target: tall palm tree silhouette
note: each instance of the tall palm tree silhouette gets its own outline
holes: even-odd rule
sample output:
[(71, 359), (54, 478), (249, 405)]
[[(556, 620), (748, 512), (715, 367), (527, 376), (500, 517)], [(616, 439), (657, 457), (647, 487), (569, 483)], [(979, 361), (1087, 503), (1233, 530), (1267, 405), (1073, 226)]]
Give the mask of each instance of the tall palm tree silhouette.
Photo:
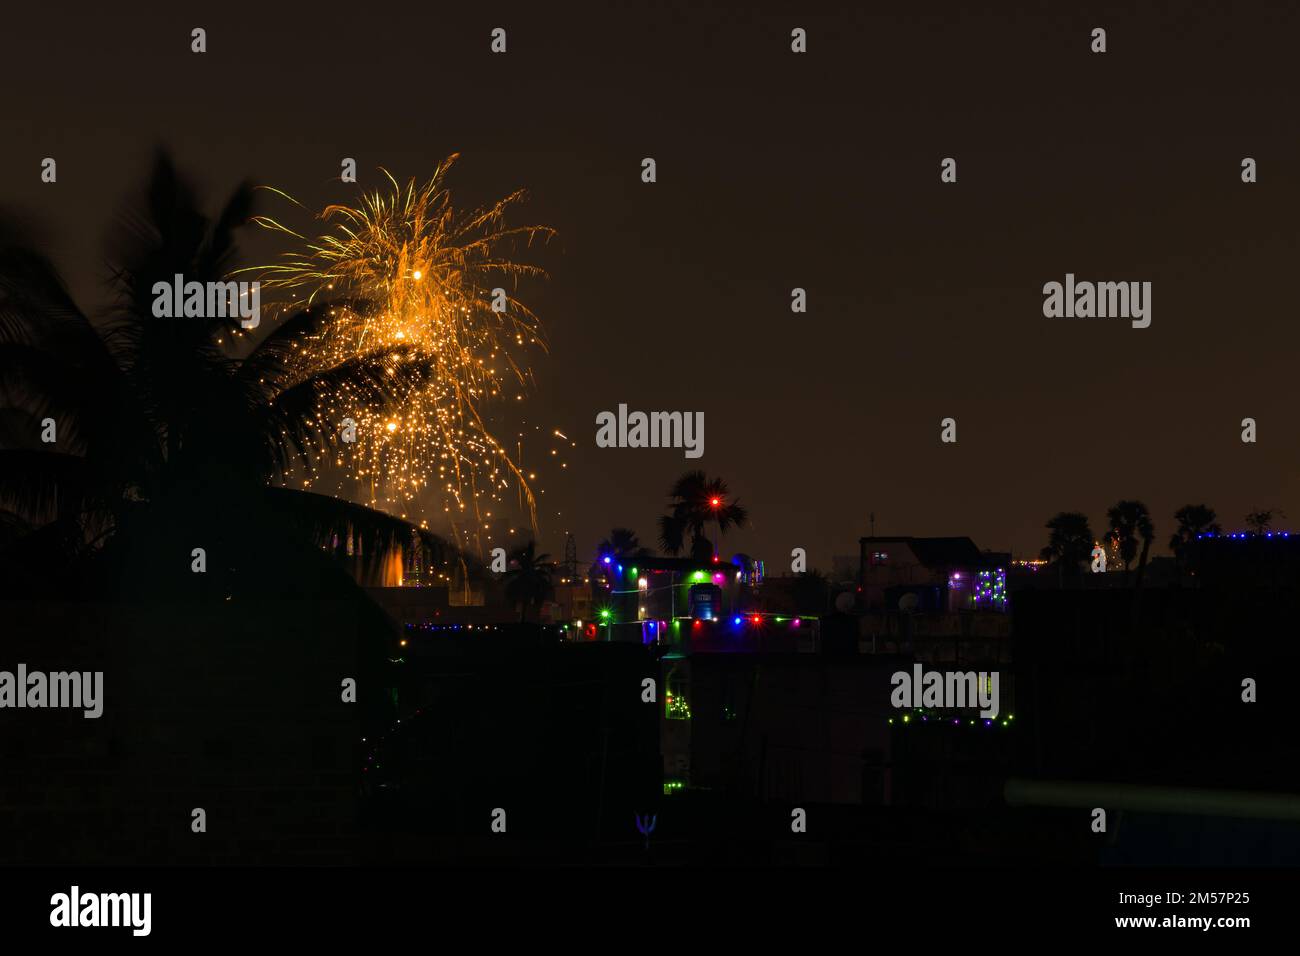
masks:
[(707, 560), (714, 556), (715, 549), (706, 536), (706, 528), (711, 524), (716, 525), (719, 534), (725, 534), (730, 527), (744, 527), (748, 517), (748, 510), (730, 498), (728, 485), (720, 478), (708, 479), (704, 471), (692, 471), (681, 475), (669, 490), (669, 514), (659, 517), (659, 537), (662, 550), (671, 555), (679, 554), (686, 546), (687, 535), (692, 558)]
[(555, 569), (549, 554), (537, 554), (535, 541), (530, 541), (526, 545), (512, 550), (509, 556), (508, 570), (505, 576), (505, 590), (508, 601), (520, 607), (520, 622), (527, 621), (529, 609), (537, 608), (554, 593), (552, 577)]
[(1131, 564), (1138, 555), (1138, 544), (1142, 545), (1138, 576), (1140, 581), (1146, 565), (1150, 547), (1155, 534), (1149, 511), (1143, 502), (1134, 500), (1121, 500), (1109, 509), (1107, 513), (1112, 535), (1116, 538), (1127, 579)]
[[(252, 186), (240, 185), (211, 219), (202, 213), (196, 191), (179, 175), (168, 154), (158, 152), (140, 204), (123, 212), (110, 245), (113, 304), (105, 319), (93, 322), (72, 298), (55, 266), (16, 227), (0, 225), (0, 506), (34, 529), (10, 540), (8, 567), (22, 567), (36, 551), (93, 559), (105, 544), (157, 566), (150, 588), (205, 580), (224, 593), (274, 572), (276, 548), (304, 546), (318, 555), (345, 540), (370, 557), (414, 535), (436, 563), (454, 557), (454, 549), (426, 531), (368, 508), (301, 489), (274, 487), (289, 467), (328, 453), (340, 423), (320, 421), (316, 412), (318, 391), (347, 384), (378, 403), (393, 399), (396, 384), (432, 372), (387, 356), (301, 373), (286, 359), (299, 337), (311, 334), (329, 320), (329, 302), (298, 310), (255, 344), (237, 317), (157, 318), (153, 311), (155, 282), (224, 280), (235, 260), (235, 231), (252, 215)], [(214, 559), (213, 575), (190, 576), (191, 547), (205, 547)]]
[(1223, 530), (1217, 522), (1217, 516), (1214, 510), (1203, 504), (1186, 504), (1176, 511), (1174, 517), (1178, 524), (1177, 529), (1170, 539), (1169, 547), (1174, 553), (1179, 568), (1186, 568), (1190, 544), (1203, 534), (1219, 534)]
[(1080, 566), (1089, 559), (1093, 548), (1093, 535), (1086, 515), (1080, 513), (1060, 512), (1045, 524), (1050, 533), (1049, 542), (1041, 551), (1041, 556), (1044, 560), (1053, 561), (1057, 564), (1059, 577), (1063, 585), (1066, 574), (1074, 578), (1079, 572)]

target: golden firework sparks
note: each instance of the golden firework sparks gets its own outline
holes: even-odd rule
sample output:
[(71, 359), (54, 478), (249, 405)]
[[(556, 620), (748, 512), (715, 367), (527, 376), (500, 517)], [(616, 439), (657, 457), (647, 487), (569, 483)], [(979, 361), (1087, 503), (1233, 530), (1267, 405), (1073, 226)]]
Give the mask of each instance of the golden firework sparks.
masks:
[[(294, 345), (291, 358), (306, 374), (360, 361), (376, 361), (398, 383), (403, 362), (426, 372), (397, 387), (397, 401), (382, 402), (341, 375), (338, 384), (319, 392), (318, 420), (323, 424), (354, 420), (355, 443), (331, 443), (329, 460), (347, 469), (374, 507), (402, 508), (417, 496), (427, 505), (437, 501), (455, 529), (463, 522), (482, 528), (481, 506), (512, 498), (525, 507), (536, 528), (536, 502), (518, 441), (513, 452), (495, 437), (487, 422), (494, 402), (520, 400), (533, 380), (525, 355), (546, 347), (540, 320), (514, 294), (520, 279), (545, 278), (543, 268), (511, 259), (514, 249), (554, 235), (548, 226), (506, 226), (506, 212), (526, 197), (521, 189), (489, 206), (462, 213), (453, 204), (445, 180), (457, 157), (452, 155), (421, 186), (412, 178), (404, 187), (384, 169), (389, 188), (362, 195), (359, 206), (330, 205), (319, 214), (328, 231), (310, 239), (265, 215), (253, 218), (260, 226), (291, 237), (299, 247), (276, 264), (239, 271), (256, 272), (265, 290), (285, 290), (292, 300), (282, 307), (291, 310), (329, 302), (329, 320)], [(301, 207), (286, 193), (272, 191)]]

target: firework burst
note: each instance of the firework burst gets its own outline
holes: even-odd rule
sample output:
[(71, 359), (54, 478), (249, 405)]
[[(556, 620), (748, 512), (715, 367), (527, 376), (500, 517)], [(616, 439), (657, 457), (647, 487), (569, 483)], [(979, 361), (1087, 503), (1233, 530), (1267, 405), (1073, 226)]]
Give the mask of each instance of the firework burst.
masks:
[[(397, 383), (397, 395), (382, 401), (344, 377), (319, 393), (318, 419), (322, 424), (354, 422), (355, 441), (329, 443), (328, 462), (353, 476), (357, 491), (371, 506), (404, 511), (417, 496), (426, 507), (436, 500), (455, 530), (473, 521), (477, 530), (493, 506), (513, 498), (536, 527), (536, 501), (518, 441), (512, 451), (488, 427), (494, 407), (522, 402), (533, 381), (526, 354), (546, 347), (541, 322), (514, 294), (520, 279), (545, 278), (543, 268), (511, 259), (513, 249), (549, 239), (554, 230), (543, 226), (506, 226), (506, 213), (526, 196), (521, 189), (486, 207), (463, 213), (455, 207), (444, 180), (456, 159), (453, 154), (420, 186), (413, 178), (404, 187), (384, 169), (389, 187), (363, 195), (358, 206), (331, 205), (318, 214), (327, 231), (311, 239), (266, 216), (253, 219), (260, 226), (291, 237), (298, 247), (275, 264), (254, 269), (265, 290), (283, 290), (284, 308), (295, 312), (312, 305), (324, 305), (329, 318), (295, 343), (290, 359), (306, 374), (359, 362), (384, 363)], [(421, 371), (408, 379), (398, 373), (412, 368)], [(270, 190), (296, 204), (286, 193)]]

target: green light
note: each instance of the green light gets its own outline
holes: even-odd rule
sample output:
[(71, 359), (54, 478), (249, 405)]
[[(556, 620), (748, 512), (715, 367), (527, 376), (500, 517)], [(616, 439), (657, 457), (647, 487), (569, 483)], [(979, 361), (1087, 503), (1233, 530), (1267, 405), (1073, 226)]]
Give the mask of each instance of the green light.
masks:
[(906, 723), (910, 722), (910, 715), (905, 714), (902, 719), (904, 723)]
[(704, 572), (697, 571), (692, 574), (691, 580), (693, 581), (700, 582), (705, 580), (705, 576)]
[(608, 620), (611, 613), (609, 609), (602, 609), (598, 612), (602, 620)]
[(630, 576), (634, 577), (638, 574), (638, 570), (636, 567), (632, 567), (630, 571)]

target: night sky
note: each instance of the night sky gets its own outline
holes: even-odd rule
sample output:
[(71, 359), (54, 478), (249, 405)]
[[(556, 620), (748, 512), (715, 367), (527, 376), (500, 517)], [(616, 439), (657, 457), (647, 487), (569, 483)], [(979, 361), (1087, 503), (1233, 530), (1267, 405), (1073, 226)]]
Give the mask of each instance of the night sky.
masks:
[[(970, 535), (979, 546), (1033, 556), (1047, 540), (1043, 525), (1057, 510), (1084, 510), (1100, 534), (1107, 506), (1124, 497), (1147, 502), (1163, 552), (1179, 505), (1206, 502), (1235, 530), (1249, 507), (1279, 507), (1300, 520), (1295, 282), (1300, 172), (1296, 63), (1300, 13), (1293, 4), (1107, 4), (1067, 13), (1045, 5), (908, 4), (900, 13), (867, 13), (857, 4), (690, 3), (461, 5), (205, 4), (190, 10), (24, 4), (6, 11), (0, 51), (5, 96), (2, 200), (43, 225), (47, 245), (85, 306), (102, 306), (104, 235), (116, 207), (144, 179), (153, 147), (164, 143), (215, 203), (244, 178), (286, 189), (311, 208), (357, 196), (337, 180), (342, 157), (356, 157), (362, 186), (378, 184), (376, 166), (424, 179), (449, 152), (462, 153), (450, 183), (462, 202), (482, 203), (524, 186), (533, 197), (516, 222), (545, 222), (559, 233), (538, 259), (552, 278), (527, 296), (548, 327), (551, 353), (537, 356), (528, 421), (561, 428), (577, 442), (566, 473), (546, 473), (541, 544), (558, 558), (568, 529), (585, 555), (613, 525), (634, 527), (649, 544), (671, 480), (693, 466), (728, 480), (753, 521), (721, 546), (761, 556), (778, 573), (798, 545), (823, 569), (833, 554), (853, 554), (874, 510), (877, 534)], [(623, 402), (633, 409), (705, 412), (705, 457), (689, 462), (679, 450), (597, 450), (594, 416)], [(1070, 272), (1081, 279), (1153, 282), (1152, 321), (1044, 319), (1042, 286)], [(261, 262), (279, 249), (262, 236), (244, 258)], [(959, 443), (941, 445), (939, 421), (956, 417)], [(790, 30), (808, 29), (809, 54), (790, 53)], [(40, 183), (42, 157), (58, 159), (58, 184)], [(958, 184), (940, 184), (939, 162), (957, 158)], [(510, 52), (491, 55), (489, 32), (506, 28)], [(791, 314), (790, 290), (808, 289), (809, 313)], [(1108, 53), (1090, 53), (1090, 30), (1107, 28)], [(190, 53), (192, 27), (208, 30), (208, 53)], [(1259, 444), (1240, 442), (1244, 416), (1259, 422)], [(1259, 183), (1241, 183), (1240, 161), (1258, 160)], [(644, 156), (658, 160), (658, 183), (640, 182)]]

